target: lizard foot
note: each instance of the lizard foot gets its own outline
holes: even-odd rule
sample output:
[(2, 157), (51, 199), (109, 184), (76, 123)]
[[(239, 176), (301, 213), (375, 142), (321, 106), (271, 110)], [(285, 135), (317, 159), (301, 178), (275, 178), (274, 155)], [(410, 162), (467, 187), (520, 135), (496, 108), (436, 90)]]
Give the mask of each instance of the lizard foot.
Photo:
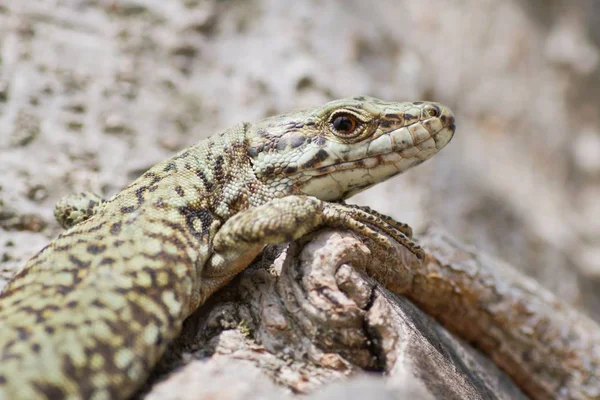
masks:
[(391, 238), (404, 246), (420, 259), (424, 258), (424, 250), (405, 233), (411, 233), (404, 224), (397, 223), (390, 218), (377, 213), (372, 213), (360, 207), (337, 203), (329, 203), (310, 196), (298, 196), (294, 195), (272, 200), (260, 206), (238, 213), (227, 221), (216, 234), (213, 244), (213, 254), (210, 260), (200, 273), (211, 290), (216, 286), (221, 286), (247, 266), (262, 250), (266, 245), (284, 243), (299, 239), (311, 232), (323, 227), (331, 227), (348, 229), (365, 237), (386, 249), (392, 249)]

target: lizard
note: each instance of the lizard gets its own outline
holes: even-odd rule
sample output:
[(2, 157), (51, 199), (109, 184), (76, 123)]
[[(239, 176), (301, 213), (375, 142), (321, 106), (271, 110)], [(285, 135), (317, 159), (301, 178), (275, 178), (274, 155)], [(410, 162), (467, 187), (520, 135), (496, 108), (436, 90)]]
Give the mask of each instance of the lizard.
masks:
[(287, 243), (324, 226), (346, 228), (386, 248), (391, 248), (390, 236), (421, 259), (425, 252), (412, 240), (412, 228), (367, 208), (345, 204), (345, 199), (427, 160), (449, 143), (455, 133), (455, 118), (450, 108), (434, 102), (388, 102), (365, 96), (333, 101), (315, 108), (291, 112), (252, 123), (241, 123), (195, 144), (151, 168), (108, 201), (84, 196), (58, 203), (58, 219), (67, 229), (36, 255), (9, 281), (0, 296), (0, 400), (39, 398), (126, 399), (140, 387), (169, 344), (177, 336), (186, 317), (248, 265), (266, 245)]

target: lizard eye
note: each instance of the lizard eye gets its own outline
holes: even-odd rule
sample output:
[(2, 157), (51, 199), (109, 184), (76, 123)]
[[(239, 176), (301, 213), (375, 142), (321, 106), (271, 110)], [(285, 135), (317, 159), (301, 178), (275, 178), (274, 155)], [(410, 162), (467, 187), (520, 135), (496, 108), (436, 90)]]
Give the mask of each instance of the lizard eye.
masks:
[(334, 130), (338, 133), (344, 135), (349, 135), (353, 133), (356, 129), (358, 125), (357, 118), (353, 115), (344, 113), (345, 114), (337, 114), (331, 117), (331, 124)]

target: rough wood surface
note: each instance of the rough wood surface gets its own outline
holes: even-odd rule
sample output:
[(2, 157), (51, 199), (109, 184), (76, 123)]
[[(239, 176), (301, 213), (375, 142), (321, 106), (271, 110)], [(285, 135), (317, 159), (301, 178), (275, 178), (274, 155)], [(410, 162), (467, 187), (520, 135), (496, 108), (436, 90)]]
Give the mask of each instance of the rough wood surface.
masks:
[(391, 293), (380, 285), (410, 298), (429, 314), (433, 315), (449, 329), (474, 344), (507, 372), (531, 398), (595, 398), (598, 394), (600, 330), (596, 324), (505, 263), (469, 250), (438, 229), (430, 229), (423, 239), (429, 252), (424, 264), (399, 245), (392, 254), (364, 244), (352, 234), (335, 231), (323, 231), (307, 242), (295, 244), (286, 249), (271, 249), (229, 287), (188, 321), (181, 341), (175, 348), (188, 348), (184, 358), (169, 359), (171, 367), (187, 357), (198, 359), (154, 388), (162, 393), (204, 393), (212, 387), (219, 394), (247, 384), (246, 378), (225, 388), (201, 383), (209, 376), (188, 379), (195, 369), (217, 371), (225, 360), (246, 360), (256, 369), (247, 376), (261, 375), (294, 393), (309, 393), (330, 381), (371, 371), (386, 378), (368, 384), (399, 395), (408, 379), (410, 390), (419, 390), (431, 398), (525, 398), (509, 378), (488, 359), (448, 332), (405, 298)]

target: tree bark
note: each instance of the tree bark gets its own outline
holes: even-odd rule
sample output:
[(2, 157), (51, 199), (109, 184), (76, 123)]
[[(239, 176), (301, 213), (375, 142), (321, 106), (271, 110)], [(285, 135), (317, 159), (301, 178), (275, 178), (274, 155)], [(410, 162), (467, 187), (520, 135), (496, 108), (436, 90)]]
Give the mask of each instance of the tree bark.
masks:
[[(158, 369), (155, 379), (177, 366), (186, 365), (152, 388), (147, 398), (275, 398), (310, 393), (328, 383), (351, 377), (349, 383), (335, 384), (313, 394), (316, 399), (327, 395), (350, 398), (365, 390), (393, 398), (416, 395), (420, 398), (478, 398), (505, 399), (526, 398), (517, 385), (532, 398), (592, 398), (599, 393), (600, 330), (596, 324), (505, 263), (467, 249), (439, 229), (430, 229), (421, 240), (428, 252), (423, 263), (398, 244), (390, 254), (348, 232), (324, 230), (289, 246), (269, 247), (255, 263), (205, 305), (186, 322), (183, 334)], [(452, 332), (487, 354), (488, 358), (448, 331), (428, 315), (433, 316)], [(372, 376), (357, 379), (368, 372)]]

